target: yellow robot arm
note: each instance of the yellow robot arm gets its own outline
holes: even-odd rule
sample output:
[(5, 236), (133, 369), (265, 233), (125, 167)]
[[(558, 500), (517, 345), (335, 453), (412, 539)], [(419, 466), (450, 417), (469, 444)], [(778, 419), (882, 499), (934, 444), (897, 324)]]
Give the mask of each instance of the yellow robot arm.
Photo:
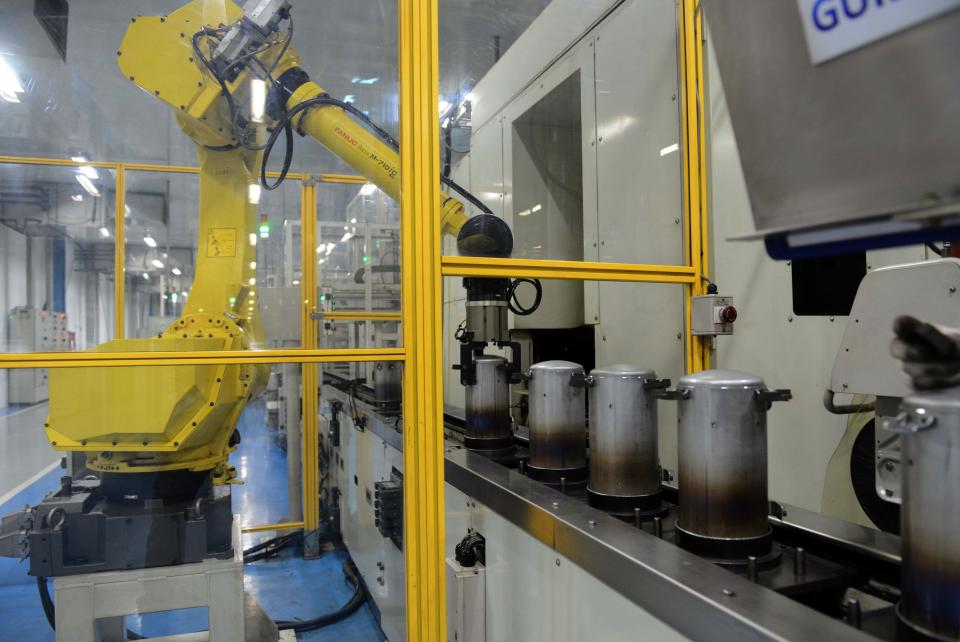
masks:
[[(184, 314), (157, 338), (113, 341), (96, 348), (103, 352), (236, 350), (255, 349), (264, 343), (255, 287), (255, 246), (256, 208), (247, 197), (250, 186), (265, 180), (262, 169), (267, 130), (247, 109), (254, 80), (268, 83), (273, 130), (271, 140), (293, 128), (316, 139), (395, 200), (400, 196), (399, 156), (394, 141), (380, 129), (379, 136), (345, 112), (351, 107), (327, 96), (300, 68), (297, 53), (290, 45), (292, 27), (284, 38), (278, 24), (290, 18), (288, 0), (249, 0), (243, 9), (229, 0), (194, 0), (166, 16), (134, 17), (117, 52), (118, 66), (129, 80), (171, 107), (183, 131), (197, 144), (200, 168), (199, 236), (195, 278)], [(90, 468), (111, 472), (211, 471), (215, 482), (229, 482), (236, 474), (226, 461), (236, 442), (235, 425), (247, 401), (266, 385), (267, 367), (233, 364), (220, 366), (189, 366), (88, 370), (57, 370), (51, 373), (51, 410), (45, 433), (55, 449), (87, 452)], [(443, 231), (457, 236), (468, 220), (461, 200), (446, 196), (440, 205)], [(513, 239), (501, 230), (498, 234), (471, 234), (473, 246), (483, 252), (500, 247), (498, 239)], [(495, 231), (504, 224), (498, 219), (482, 228)]]

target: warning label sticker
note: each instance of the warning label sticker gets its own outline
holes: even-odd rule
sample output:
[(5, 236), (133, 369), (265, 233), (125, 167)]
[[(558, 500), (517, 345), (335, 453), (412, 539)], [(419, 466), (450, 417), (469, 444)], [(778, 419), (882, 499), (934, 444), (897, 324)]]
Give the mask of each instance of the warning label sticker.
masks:
[(207, 251), (206, 256), (209, 258), (227, 258), (236, 256), (237, 242), (237, 230), (234, 228), (209, 228), (207, 235)]

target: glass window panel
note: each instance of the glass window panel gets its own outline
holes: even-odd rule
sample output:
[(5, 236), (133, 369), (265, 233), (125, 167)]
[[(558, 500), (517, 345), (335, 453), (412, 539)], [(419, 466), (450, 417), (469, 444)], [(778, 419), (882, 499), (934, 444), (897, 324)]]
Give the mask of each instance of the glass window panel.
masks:
[[(77, 168), (0, 164), (0, 340), (0, 352), (64, 352), (89, 349), (114, 337), (114, 177), (112, 171), (90, 167)], [(49, 385), (46, 369), (0, 371), (0, 409), (24, 407), (47, 400)]]
[[(132, 338), (156, 337), (185, 315), (193, 314), (202, 309), (219, 315), (232, 315), (242, 320), (253, 311), (258, 311), (264, 328), (250, 348), (299, 347), (299, 294), (292, 284), (299, 269), (300, 182), (292, 179), (273, 191), (259, 191), (256, 216), (249, 222), (234, 222), (235, 217), (216, 199), (212, 202), (209, 222), (203, 229), (204, 255), (200, 256), (200, 179), (197, 175), (162, 172), (128, 172), (126, 179), (126, 315), (128, 336)], [(241, 281), (232, 283), (225, 281), (193, 290), (198, 278), (207, 283), (213, 278), (230, 280), (220, 272), (223, 263), (242, 261), (234, 276)], [(230, 242), (217, 250), (218, 234)], [(191, 304), (191, 293), (202, 298)], [(198, 265), (207, 271), (207, 276), (198, 273)]]
[[(594, 367), (627, 364), (653, 369), (659, 377), (676, 381), (685, 371), (684, 310), (684, 285), (668, 284), (553, 280), (544, 282), (544, 297), (541, 307), (528, 317), (507, 312), (507, 331), (500, 339), (518, 343), (520, 351), (519, 372), (525, 372), (535, 363), (557, 359), (578, 363), (588, 371)], [(460, 417), (465, 413), (465, 388), (461, 381), (462, 370), (455, 370), (453, 365), (461, 365), (461, 343), (458, 339), (461, 330), (477, 332), (468, 322), (465, 292), (459, 278), (444, 278), (447, 293), (444, 298), (443, 333), (443, 373), (445, 406)], [(659, 412), (661, 459), (665, 468), (675, 470), (676, 458), (675, 405), (661, 402)], [(510, 411), (517, 424), (525, 425), (528, 408), (526, 383), (511, 385)], [(517, 289), (518, 305), (528, 309), (534, 303), (534, 289), (526, 284)], [(484, 354), (513, 358), (512, 350), (495, 347), (492, 343), (482, 347)], [(594, 314), (583, 302), (594, 299), (599, 311)], [(559, 293), (552, 302), (547, 298), (550, 292)]]
[(319, 337), (322, 347), (336, 348), (399, 347), (402, 343), (400, 323), (395, 319), (385, 322), (352, 320), (343, 316), (351, 312), (400, 314), (401, 267), (399, 205), (384, 192), (373, 185), (321, 184), (317, 190), (317, 233), (318, 245), (315, 252), (321, 316)]
[[(0, 96), (0, 113), (5, 125), (0, 154), (66, 158), (81, 152), (97, 160), (188, 165), (197, 164), (196, 148), (175, 119), (175, 111), (159, 97), (143, 91), (118, 68), (118, 52), (133, 17), (168, 15), (187, 4), (184, 0), (139, 0), (118, 5), (111, 0), (88, 0), (70, 5), (68, 18), (62, 21), (66, 33), (63, 56), (36, 16), (33, 2), (16, 0), (0, 6), (0, 63), (11, 70), (16, 81)], [(293, 46), (308, 74), (331, 95), (351, 102), (395, 135), (398, 113), (395, 3), (355, 3), (339, 0), (333, 3), (294, 2), (293, 15), (296, 26)], [(314, 141), (298, 137), (292, 170), (304, 172), (353, 173), (349, 165)], [(276, 170), (282, 165), (283, 146), (282, 137), (269, 165)], [(149, 45), (160, 48), (164, 43), (155, 38)]]
[[(685, 262), (683, 226), (675, 6), (672, 2), (627, 3), (605, 17), (605, 7), (586, 3), (526, 0), (494, 13), (483, 0), (440, 0), (441, 44), (441, 156), (445, 171), (513, 229), (515, 258), (680, 265)], [(447, 241), (444, 253), (456, 254), (455, 244)], [(469, 203), (466, 210), (475, 215), (483, 210)], [(465, 34), (455, 43), (452, 34)]]
[(403, 368), (400, 362), (322, 364), (321, 368), (320, 405), (320, 474), (321, 506), (336, 509), (344, 543), (368, 587), (379, 614), (380, 638), (403, 639), (405, 632), (405, 546), (402, 532), (404, 516), (402, 496), (404, 472), (402, 445), (402, 423), (399, 406)]

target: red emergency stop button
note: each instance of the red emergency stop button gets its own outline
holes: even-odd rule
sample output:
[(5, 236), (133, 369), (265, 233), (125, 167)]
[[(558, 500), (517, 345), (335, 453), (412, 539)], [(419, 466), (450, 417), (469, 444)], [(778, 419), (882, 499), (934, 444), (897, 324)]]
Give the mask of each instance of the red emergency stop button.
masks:
[(736, 321), (738, 317), (738, 313), (735, 307), (731, 305), (723, 307), (719, 312), (719, 318), (722, 323), (732, 323)]

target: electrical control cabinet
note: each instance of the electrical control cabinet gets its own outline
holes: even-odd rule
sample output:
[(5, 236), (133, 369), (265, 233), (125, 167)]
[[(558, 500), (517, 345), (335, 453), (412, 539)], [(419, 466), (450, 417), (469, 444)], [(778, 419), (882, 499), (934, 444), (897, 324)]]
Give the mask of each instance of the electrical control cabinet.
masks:
[[(71, 350), (66, 315), (62, 313), (36, 310), (25, 307), (16, 307), (8, 314), (8, 344), (10, 352), (26, 353), (33, 352), (65, 352)], [(8, 379), (8, 401), (13, 404), (34, 404), (48, 399), (48, 371), (44, 369), (18, 369), (10, 371)]]

